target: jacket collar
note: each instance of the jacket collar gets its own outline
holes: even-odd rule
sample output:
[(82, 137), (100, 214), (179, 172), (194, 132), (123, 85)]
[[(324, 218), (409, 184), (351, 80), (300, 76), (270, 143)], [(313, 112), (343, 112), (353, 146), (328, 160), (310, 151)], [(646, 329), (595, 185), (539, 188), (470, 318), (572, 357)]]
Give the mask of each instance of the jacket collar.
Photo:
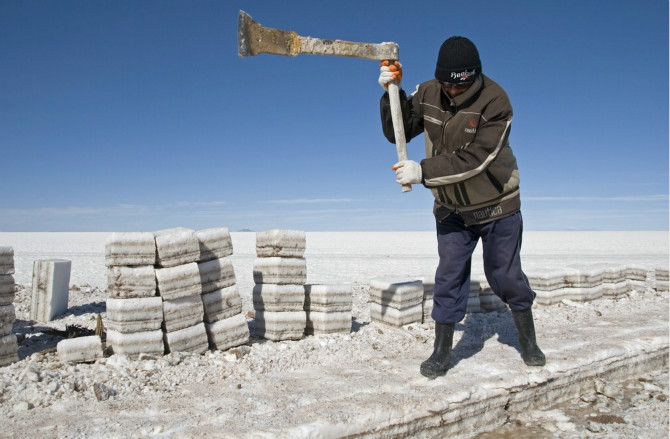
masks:
[(481, 74), (477, 76), (472, 85), (467, 91), (459, 95), (452, 99), (446, 92), (442, 91), (442, 92), (448, 99), (450, 103), (453, 107), (457, 108), (461, 106), (479, 92), (483, 85), (482, 75)]

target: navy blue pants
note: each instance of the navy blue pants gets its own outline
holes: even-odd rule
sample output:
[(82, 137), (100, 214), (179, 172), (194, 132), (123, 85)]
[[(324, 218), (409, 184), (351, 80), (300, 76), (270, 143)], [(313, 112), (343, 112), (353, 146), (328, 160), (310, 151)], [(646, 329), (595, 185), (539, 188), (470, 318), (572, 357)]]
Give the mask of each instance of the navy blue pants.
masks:
[(471, 257), (479, 239), (482, 239), (484, 271), (488, 282), (493, 292), (514, 311), (524, 310), (532, 306), (535, 296), (521, 267), (520, 254), (523, 224), (520, 212), (514, 215), (488, 223), (467, 227), (459, 215), (453, 214), (443, 221), (436, 221), (439, 259), (435, 277), (434, 298), (432, 317), (438, 323), (456, 323), (461, 321), (465, 316), (470, 288)]

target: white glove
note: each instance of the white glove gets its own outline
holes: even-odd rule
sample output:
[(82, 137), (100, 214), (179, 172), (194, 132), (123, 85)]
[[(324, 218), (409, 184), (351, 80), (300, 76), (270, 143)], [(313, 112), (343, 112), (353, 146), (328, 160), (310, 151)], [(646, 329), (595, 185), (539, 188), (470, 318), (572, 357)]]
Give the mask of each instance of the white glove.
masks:
[(386, 91), (388, 88), (388, 84), (395, 81), (399, 87), (402, 79), (402, 65), (396, 60), (392, 66), (388, 60), (383, 60), (380, 65), (380, 75), (378, 81), (381, 87)]
[(395, 164), (392, 169), (396, 171), (396, 182), (404, 185), (407, 184), (418, 184), (422, 183), (422, 169), (420, 163), (412, 160), (405, 160)]

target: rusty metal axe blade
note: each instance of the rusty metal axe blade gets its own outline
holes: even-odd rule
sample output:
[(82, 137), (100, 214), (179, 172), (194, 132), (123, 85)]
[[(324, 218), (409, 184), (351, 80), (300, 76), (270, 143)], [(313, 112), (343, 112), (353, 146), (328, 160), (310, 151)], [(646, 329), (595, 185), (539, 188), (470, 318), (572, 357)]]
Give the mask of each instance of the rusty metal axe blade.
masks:
[(238, 21), (238, 53), (240, 57), (254, 56), (263, 53), (291, 56), (295, 56), (299, 54), (326, 55), (361, 58), (380, 61), (388, 59), (393, 60), (398, 59), (398, 45), (392, 42), (374, 43), (367, 43), (324, 39), (300, 36), (296, 32), (266, 27), (257, 22), (246, 12), (240, 10)]
[[(251, 16), (244, 11), (240, 11), (238, 19), (238, 56), (243, 57), (253, 56), (263, 53), (291, 56), (296, 56), (300, 54), (323, 55), (361, 58), (380, 61), (398, 59), (398, 45), (392, 42), (372, 43), (366, 43), (305, 37), (299, 35), (295, 32), (265, 27), (253, 20)], [(392, 117), (395, 135), (398, 161), (407, 160), (406, 141), (401, 110), (399, 100), (399, 88), (397, 83), (390, 83), (388, 87)], [(411, 191), (411, 184), (401, 186), (403, 192)]]

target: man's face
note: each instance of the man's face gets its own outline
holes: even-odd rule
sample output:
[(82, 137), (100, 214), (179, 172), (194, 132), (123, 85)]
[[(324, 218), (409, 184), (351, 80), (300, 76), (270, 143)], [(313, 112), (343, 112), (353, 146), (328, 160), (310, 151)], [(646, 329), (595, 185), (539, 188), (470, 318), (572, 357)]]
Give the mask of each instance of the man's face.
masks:
[(451, 83), (447, 82), (439, 81), (444, 92), (448, 94), (452, 98), (453, 98), (463, 93), (468, 90), (473, 83), (473, 81), (471, 81), (460, 83)]

